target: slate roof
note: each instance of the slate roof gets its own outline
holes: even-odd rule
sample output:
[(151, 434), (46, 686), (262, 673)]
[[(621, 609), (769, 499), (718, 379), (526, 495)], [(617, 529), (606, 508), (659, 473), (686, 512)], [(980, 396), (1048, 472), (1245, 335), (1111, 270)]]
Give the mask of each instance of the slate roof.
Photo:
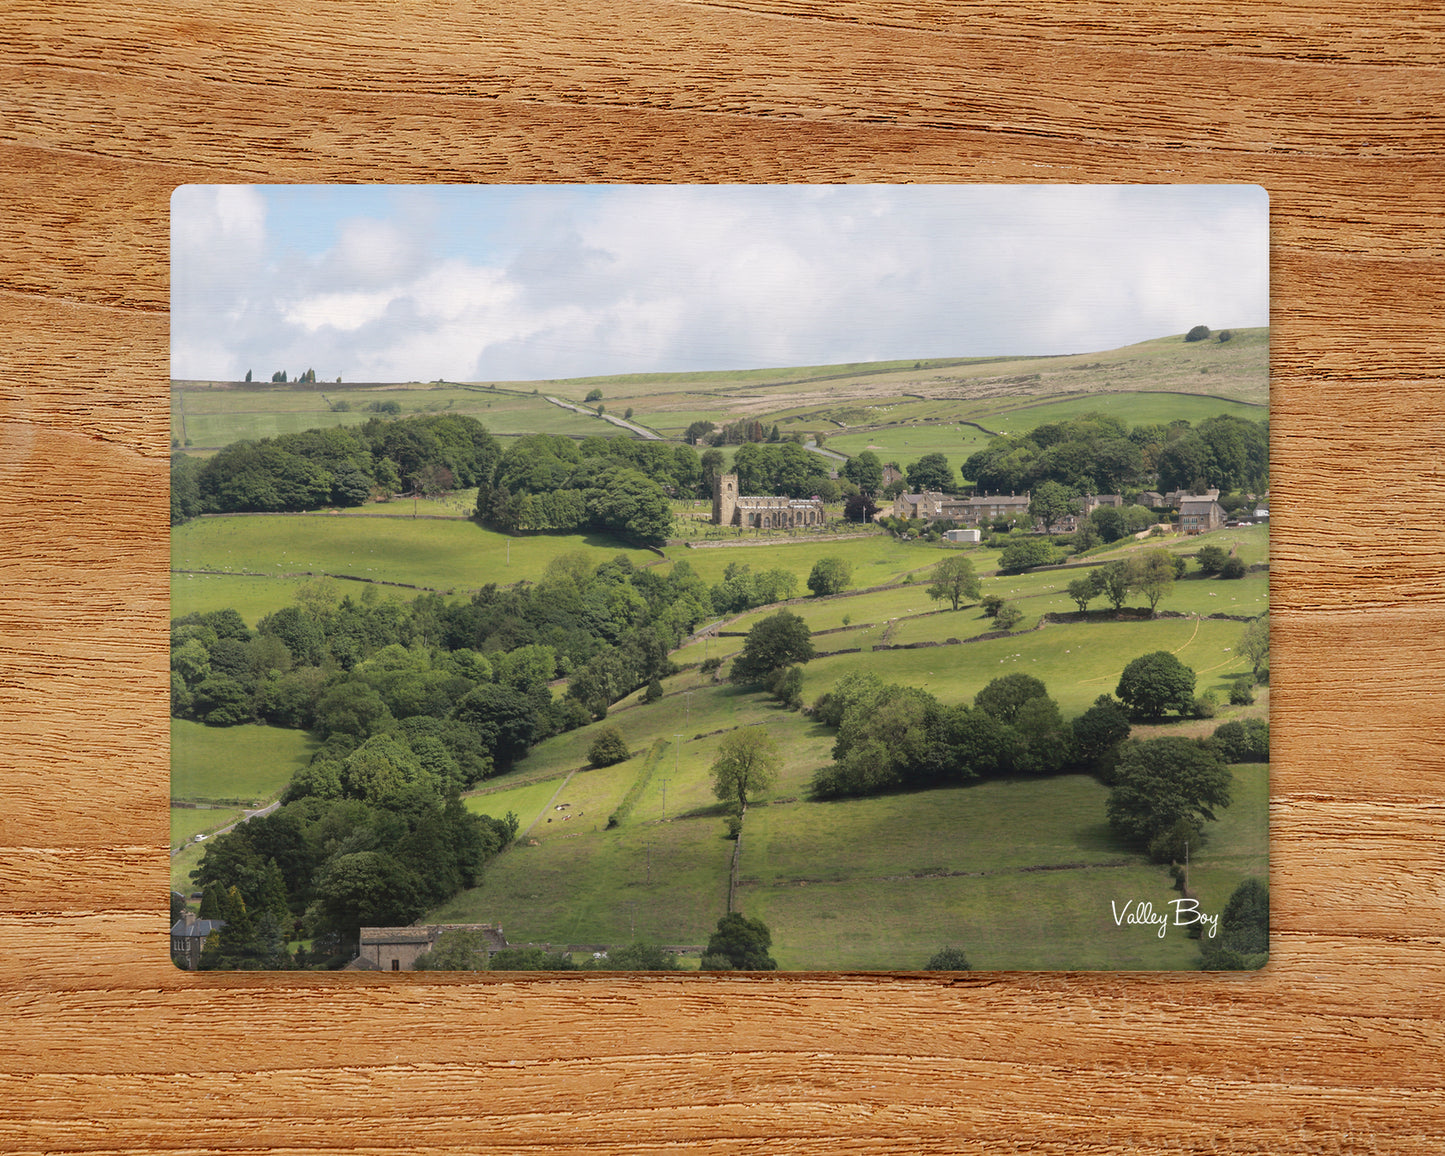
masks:
[(215, 931), (227, 926), (223, 920), (196, 919), (191, 922), (184, 918), (175, 923), (171, 929), (170, 935), (175, 938), (205, 938)]

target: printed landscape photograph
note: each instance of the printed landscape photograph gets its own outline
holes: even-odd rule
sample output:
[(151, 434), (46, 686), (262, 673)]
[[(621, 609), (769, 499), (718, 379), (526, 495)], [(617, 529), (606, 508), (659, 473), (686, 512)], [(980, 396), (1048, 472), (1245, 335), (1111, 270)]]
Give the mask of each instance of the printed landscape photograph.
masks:
[(181, 186), (171, 198), (171, 956), (181, 969), (526, 972), (862, 972), (1255, 970), (1268, 962), (1269, 632), (1269, 230), (1266, 192), (1247, 185), (1084, 186), (355, 186)]

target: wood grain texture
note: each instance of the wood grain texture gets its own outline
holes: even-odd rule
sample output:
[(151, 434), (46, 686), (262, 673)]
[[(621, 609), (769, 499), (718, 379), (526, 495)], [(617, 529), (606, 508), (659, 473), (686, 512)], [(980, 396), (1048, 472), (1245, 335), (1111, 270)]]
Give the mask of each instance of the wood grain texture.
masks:
[[(1445, 17), (1427, 3), (1025, 3), (1018, 0), (887, 0), (449, 4), (33, 2), (4, 4), (0, 30), (0, 915), (0, 1150), (19, 1152), (641, 1152), (1436, 1153), (1445, 1149), (1445, 698), (1445, 552), (1441, 540), (1445, 349), (1442, 333)], [(169, 192), (185, 182), (956, 181), (1258, 182), (1272, 203), (1275, 680), (1271, 818), (1274, 957), (1262, 975), (975, 975), (965, 979), (849, 977), (472, 983), (455, 977), (183, 975), (165, 959), (167, 271)]]

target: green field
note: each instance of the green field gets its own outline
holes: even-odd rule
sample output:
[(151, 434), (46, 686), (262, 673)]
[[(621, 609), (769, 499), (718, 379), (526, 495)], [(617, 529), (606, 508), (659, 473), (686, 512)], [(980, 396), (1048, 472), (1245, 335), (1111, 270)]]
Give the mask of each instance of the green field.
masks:
[(318, 743), (305, 732), (259, 725), (211, 728), (201, 723), (171, 719), (171, 799), (189, 801), (242, 801), (256, 804), (279, 792), (296, 770), (307, 764)]
[[(379, 415), (365, 409), (371, 403), (394, 401), (401, 406), (400, 418), (422, 414), (463, 414), (480, 420), (494, 435), (507, 436), (536, 433), (551, 433), (578, 436), (626, 436), (616, 426), (548, 403), (543, 396), (448, 385), (436, 386), (401, 385), (357, 387), (326, 385), (302, 389), (257, 383), (250, 387), (212, 388), (186, 387), (187, 383), (172, 383), (171, 436), (185, 446), (214, 449), (242, 439), (253, 440), (315, 428), (359, 425)], [(345, 402), (350, 410), (333, 410), (330, 404)]]
[(254, 628), (261, 618), (293, 603), (297, 592), (309, 579), (303, 577), (289, 579), (217, 574), (171, 573), (171, 617), (179, 617), (193, 613), (209, 613), (228, 608), (236, 609), (248, 626)]
[(600, 561), (624, 553), (640, 566), (656, 560), (656, 555), (601, 534), (508, 536), (467, 521), (430, 521), (422, 519), (259, 514), (198, 519), (172, 529), (172, 569), (231, 573), (250, 572), (282, 576), (300, 573), (343, 575), (442, 590), (479, 588), (488, 583), (506, 584), (537, 576), (558, 556), (581, 549)]
[[(867, 669), (885, 681), (922, 687), (946, 702), (971, 701), (981, 688), (996, 677), (1020, 670), (1044, 682), (1066, 720), (1086, 710), (1100, 694), (1113, 693), (1123, 668), (1136, 657), (1158, 650), (1169, 650), (1197, 672), (1196, 695), (1211, 689), (1226, 693), (1232, 681), (1225, 676), (1244, 671), (1249, 665), (1232, 653), (1243, 627), (1241, 623), (1187, 619), (1165, 619), (1148, 622), (1117, 622), (1059, 625), (961, 645), (914, 649), (875, 650), (863, 657)], [(804, 667), (804, 700), (812, 702), (859, 662), (859, 655), (841, 655), (818, 659)]]
[(806, 579), (820, 557), (835, 556), (847, 561), (852, 571), (851, 586), (856, 589), (899, 581), (911, 571), (938, 563), (942, 555), (932, 548), (914, 543), (906, 543), (881, 532), (864, 537), (835, 540), (807, 538), (760, 540), (756, 544), (694, 548), (669, 545), (664, 552), (673, 563), (685, 560), (694, 572), (710, 584), (721, 583), (728, 565), (735, 563), (750, 565), (754, 571), (782, 569), (797, 576), (800, 594), (807, 594)]

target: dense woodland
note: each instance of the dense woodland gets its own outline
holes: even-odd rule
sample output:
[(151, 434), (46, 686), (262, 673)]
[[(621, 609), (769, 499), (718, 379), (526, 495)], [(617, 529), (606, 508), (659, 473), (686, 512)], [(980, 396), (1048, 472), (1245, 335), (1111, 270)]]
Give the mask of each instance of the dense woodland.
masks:
[(182, 453), (171, 455), (171, 505), (173, 525), (205, 513), (297, 511), (362, 505), (374, 495), (416, 491), (432, 493), (481, 485), (490, 480), (503, 451), (479, 421), (462, 415), (423, 415), (399, 421), (376, 417), (358, 426), (315, 429), (259, 440), (234, 442), (206, 461)]
[[(624, 556), (596, 567), (578, 553), (555, 559), (538, 582), (486, 588), (461, 605), (428, 594), (408, 603), (381, 599), (371, 586), (355, 601), (324, 579), (306, 586), (296, 604), (264, 617), (253, 632), (232, 610), (178, 617), (172, 627), (172, 713), (216, 726), (258, 721), (311, 730), (323, 743), (310, 763), (292, 778), (274, 815), (250, 822), (208, 844), (197, 881), (216, 892), (207, 909), (221, 904), (228, 923), (242, 908), (249, 913), (219, 944), (213, 966), (278, 966), (275, 944), (302, 930), (332, 945), (352, 939), (361, 924), (405, 924), (479, 878), (484, 862), (515, 834), (515, 819), (475, 817), (460, 807), (459, 792), (510, 766), (541, 739), (605, 716), (609, 704), (671, 671), (668, 654), (711, 607), (710, 591), (683, 563), (666, 575), (635, 567)], [(568, 695), (555, 700), (549, 682), (568, 676)]]
[(996, 438), (964, 463), (962, 471), (982, 492), (1023, 493), (1051, 480), (1080, 493), (1121, 493), (1151, 486), (1161, 490), (1247, 490), (1258, 493), (1268, 489), (1268, 421), (1252, 422), (1229, 415), (1218, 415), (1193, 426), (1186, 420), (1129, 427), (1118, 418), (1090, 413), (1074, 420), (1041, 425), (1023, 435)]

